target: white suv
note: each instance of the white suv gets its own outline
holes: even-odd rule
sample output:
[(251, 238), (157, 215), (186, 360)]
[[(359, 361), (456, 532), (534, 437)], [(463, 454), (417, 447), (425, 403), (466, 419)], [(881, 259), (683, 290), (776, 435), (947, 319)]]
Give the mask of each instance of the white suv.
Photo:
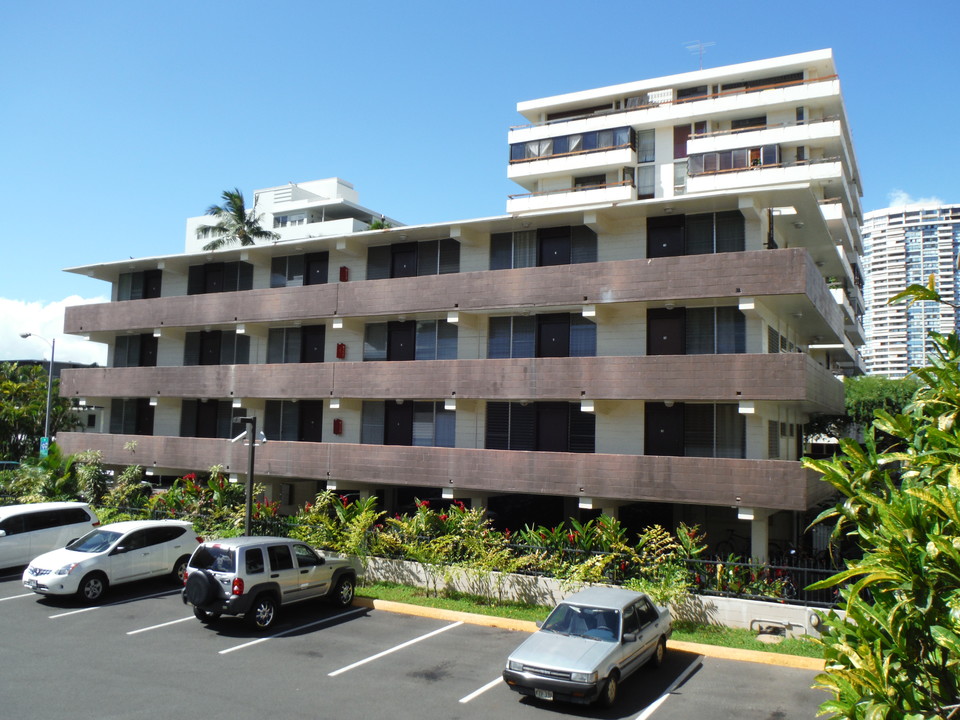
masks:
[(22, 578), (24, 586), (40, 594), (51, 595), (77, 594), (83, 601), (96, 602), (109, 586), (161, 575), (169, 575), (182, 581), (189, 556), (202, 540), (195, 532), (190, 522), (171, 520), (152, 520), (148, 521), (126, 521), (102, 526), (75, 540), (63, 548), (43, 554), (33, 559), (25, 570)]
[(282, 537), (239, 537), (205, 542), (196, 549), (189, 561), (182, 595), (183, 603), (193, 605), (196, 617), (203, 622), (211, 622), (223, 615), (243, 615), (255, 629), (267, 629), (273, 624), (280, 606), (315, 598), (325, 598), (340, 606), (350, 605), (353, 599), (357, 573), (346, 559), (322, 554), (304, 542)]

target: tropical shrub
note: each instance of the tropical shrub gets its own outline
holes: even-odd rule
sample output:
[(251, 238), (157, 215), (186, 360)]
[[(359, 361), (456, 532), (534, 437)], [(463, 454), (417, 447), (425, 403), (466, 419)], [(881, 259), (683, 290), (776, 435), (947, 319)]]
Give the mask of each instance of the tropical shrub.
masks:
[[(817, 677), (817, 685), (833, 696), (821, 706), (822, 714), (837, 718), (884, 718), (913, 720), (960, 717), (960, 463), (960, 342), (956, 334), (931, 333), (934, 347), (927, 366), (913, 371), (922, 385), (902, 414), (879, 411), (863, 446), (849, 439), (840, 441), (841, 454), (830, 460), (805, 460), (805, 465), (818, 471), (842, 495), (840, 503), (822, 513), (817, 522), (834, 521), (833, 535), (852, 537), (863, 551), (862, 559), (848, 561), (846, 569), (813, 587), (839, 587), (844, 618), (834, 613), (827, 616), (822, 640), (827, 670)], [(894, 299), (941, 301), (931, 282), (928, 287), (912, 286)], [(892, 449), (881, 450), (874, 435), (881, 432), (897, 440)]]

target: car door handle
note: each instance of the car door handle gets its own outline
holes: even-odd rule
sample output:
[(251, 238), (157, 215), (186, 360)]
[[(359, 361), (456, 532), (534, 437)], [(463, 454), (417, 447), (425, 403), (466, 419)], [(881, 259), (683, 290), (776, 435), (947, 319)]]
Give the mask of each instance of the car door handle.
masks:
[(309, 571), (309, 569), (301, 569), (300, 572), (302, 574), (307, 574)]
[(279, 573), (275, 573), (270, 575), (271, 578), (275, 578), (279, 577)]

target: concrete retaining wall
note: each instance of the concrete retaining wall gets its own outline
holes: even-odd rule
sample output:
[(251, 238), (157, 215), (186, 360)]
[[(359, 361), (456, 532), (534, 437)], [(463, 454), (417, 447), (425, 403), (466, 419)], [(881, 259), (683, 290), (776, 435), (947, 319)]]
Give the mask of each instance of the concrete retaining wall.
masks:
[[(434, 587), (439, 591), (450, 590), (506, 600), (513, 600), (534, 604), (551, 606), (583, 587), (548, 578), (492, 572), (473, 571), (453, 566), (445, 566), (428, 571), (423, 565), (413, 562), (372, 557), (367, 559), (366, 576), (367, 581), (386, 581), (422, 587)], [(681, 605), (671, 608), (675, 619), (758, 631), (764, 628), (782, 629), (788, 636), (807, 635), (819, 637), (822, 609), (805, 606), (734, 598), (693, 595)]]

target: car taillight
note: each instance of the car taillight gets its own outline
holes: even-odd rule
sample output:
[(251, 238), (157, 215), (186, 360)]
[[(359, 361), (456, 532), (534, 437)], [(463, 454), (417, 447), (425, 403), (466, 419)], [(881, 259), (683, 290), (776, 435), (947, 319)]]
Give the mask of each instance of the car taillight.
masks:
[(183, 585), (185, 586), (187, 582), (188, 571), (185, 570), (184, 572), (183, 579)]
[(244, 590), (244, 581), (240, 578), (234, 578), (232, 585), (232, 594), (238, 596), (243, 594)]

